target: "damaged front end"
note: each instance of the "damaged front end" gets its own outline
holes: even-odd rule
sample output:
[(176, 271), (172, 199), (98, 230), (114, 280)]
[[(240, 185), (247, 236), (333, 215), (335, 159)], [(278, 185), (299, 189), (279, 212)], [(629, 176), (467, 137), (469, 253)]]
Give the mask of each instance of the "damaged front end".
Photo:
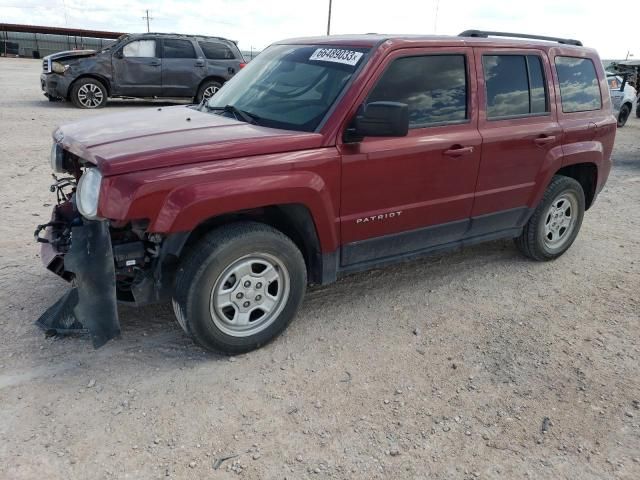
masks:
[(47, 269), (71, 283), (72, 288), (44, 313), (36, 322), (48, 335), (64, 335), (76, 333), (89, 334), (96, 349), (121, 333), (117, 307), (118, 301), (139, 305), (160, 301), (166, 298), (167, 288), (162, 288), (164, 278), (160, 258), (163, 237), (146, 233), (146, 222), (129, 222), (123, 225), (114, 226), (104, 219), (89, 219), (80, 214), (77, 204), (77, 176), (57, 179), (50, 189), (57, 193), (58, 204), (54, 207), (51, 222), (37, 227), (35, 234), (36, 241), (41, 243), (41, 258)]
[[(49, 224), (37, 227), (36, 238), (42, 243), (41, 256), (47, 268), (73, 284), (73, 288), (53, 305), (35, 323), (50, 334), (89, 333), (96, 349), (121, 333), (117, 309), (115, 272), (111, 241), (107, 221), (88, 221), (79, 216), (69, 218), (64, 212), (73, 209), (72, 201), (55, 206), (52, 220)], [(42, 229), (46, 230), (45, 238), (38, 236)]]

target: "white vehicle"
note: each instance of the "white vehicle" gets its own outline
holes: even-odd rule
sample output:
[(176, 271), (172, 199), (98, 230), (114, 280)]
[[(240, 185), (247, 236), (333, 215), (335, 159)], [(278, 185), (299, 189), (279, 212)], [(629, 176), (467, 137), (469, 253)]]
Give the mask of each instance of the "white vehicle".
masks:
[(607, 79), (609, 84), (614, 114), (617, 119), (617, 123), (618, 127), (623, 127), (626, 123), (635, 106), (637, 93), (634, 87), (630, 85), (621, 77), (607, 71)]

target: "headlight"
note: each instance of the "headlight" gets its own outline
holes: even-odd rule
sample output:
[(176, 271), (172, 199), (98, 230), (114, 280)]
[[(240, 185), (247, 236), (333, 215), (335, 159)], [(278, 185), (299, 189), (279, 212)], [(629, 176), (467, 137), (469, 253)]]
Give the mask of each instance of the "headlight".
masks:
[(81, 176), (77, 187), (76, 196), (76, 202), (78, 210), (85, 218), (92, 219), (96, 219), (102, 176), (100, 172), (97, 168), (86, 168), (82, 176)]
[(51, 68), (53, 72), (60, 74), (64, 74), (65, 72), (69, 67), (69, 65), (63, 65), (62, 63), (58, 62), (52, 62)]
[(51, 169), (56, 173), (64, 173), (64, 152), (62, 147), (59, 143), (54, 142), (51, 149), (50, 157), (50, 161)]

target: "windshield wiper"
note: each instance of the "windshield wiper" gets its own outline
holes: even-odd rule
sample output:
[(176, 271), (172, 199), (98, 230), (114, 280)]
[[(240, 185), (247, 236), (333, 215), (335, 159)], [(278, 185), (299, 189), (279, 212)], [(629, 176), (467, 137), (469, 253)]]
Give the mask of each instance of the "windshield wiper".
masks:
[(219, 106), (214, 107), (209, 105), (205, 103), (204, 105), (207, 111), (220, 111), (230, 113), (234, 115), (237, 120), (241, 120), (247, 123), (255, 124), (261, 119), (257, 115), (247, 112), (229, 104), (223, 107)]

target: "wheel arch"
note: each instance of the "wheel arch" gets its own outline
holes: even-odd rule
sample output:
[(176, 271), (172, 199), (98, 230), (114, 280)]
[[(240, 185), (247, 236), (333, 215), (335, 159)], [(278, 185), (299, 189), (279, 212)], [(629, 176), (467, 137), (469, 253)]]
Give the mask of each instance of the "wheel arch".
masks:
[(589, 162), (585, 162), (568, 165), (561, 168), (554, 175), (560, 175), (572, 178), (579, 182), (583, 189), (585, 196), (585, 210), (588, 210), (592, 205), (595, 198), (598, 178), (598, 168), (597, 164)]
[(199, 92), (201, 88), (204, 84), (205, 83), (209, 81), (216, 81), (223, 85), (227, 81), (222, 77), (214, 75), (210, 75), (206, 77), (198, 84), (196, 91), (197, 94)]
[(99, 81), (103, 84), (107, 91), (107, 96), (111, 97), (111, 86), (109, 80), (105, 77), (98, 74), (87, 73), (85, 74), (81, 74), (70, 83), (67, 93), (67, 100), (69, 100), (74, 86), (77, 82), (84, 79), (89, 78)]
[(326, 274), (323, 273), (326, 268), (331, 267), (326, 265), (327, 259), (322, 253), (318, 232), (312, 213), (306, 205), (297, 203), (272, 205), (216, 215), (201, 222), (190, 232), (185, 234), (179, 234), (165, 253), (179, 258), (210, 231), (229, 224), (245, 221), (252, 221), (266, 224), (278, 230), (291, 239), (301, 252), (306, 264), (309, 283), (326, 283)]

